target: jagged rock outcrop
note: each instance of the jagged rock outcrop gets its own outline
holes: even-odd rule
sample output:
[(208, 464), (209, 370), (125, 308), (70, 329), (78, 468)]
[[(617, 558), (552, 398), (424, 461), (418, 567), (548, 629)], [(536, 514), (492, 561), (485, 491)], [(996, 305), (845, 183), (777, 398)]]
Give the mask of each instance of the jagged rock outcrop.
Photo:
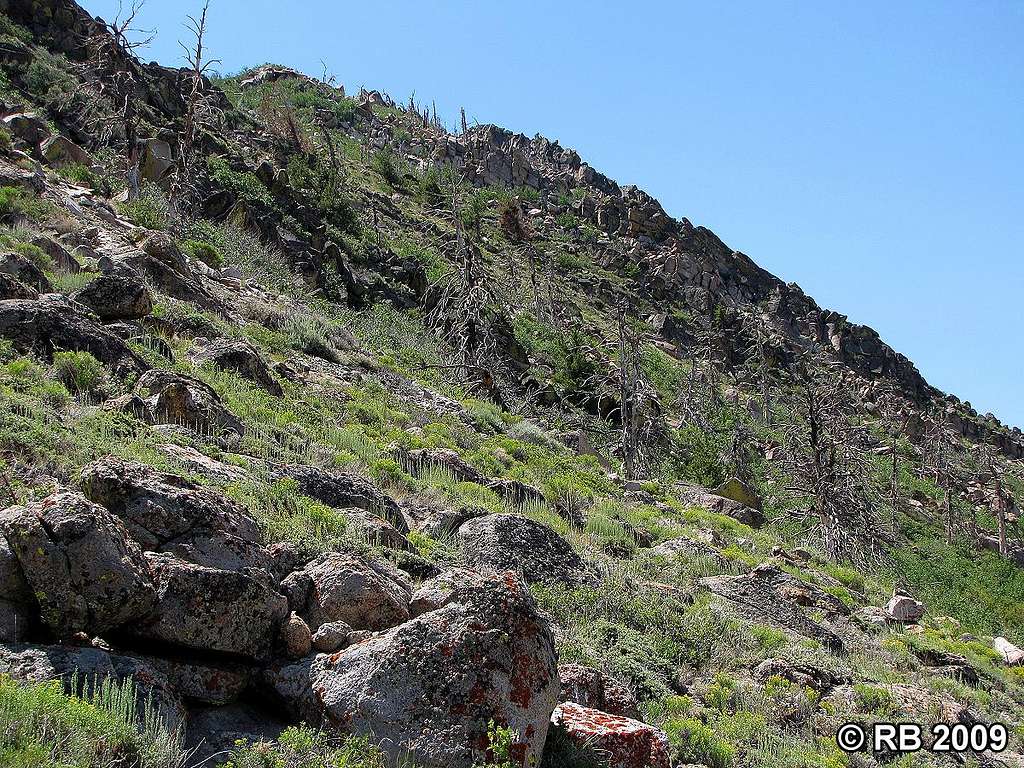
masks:
[(0, 338), (6, 338), (21, 352), (38, 354), (45, 359), (51, 359), (55, 350), (83, 351), (91, 354), (118, 374), (134, 378), (149, 368), (143, 359), (131, 350), (122, 340), (89, 317), (88, 311), (78, 303), (49, 296), (33, 300), (0, 300)]
[(320, 655), (281, 670), (274, 678), (275, 688), (296, 715), (345, 732), (372, 733), (394, 766), (406, 752), (423, 768), (470, 768), (483, 757), (488, 747), (487, 728), (490, 721), (502, 722), (517, 736), (510, 754), (516, 765), (539, 761), (552, 711), (556, 704), (559, 690), (552, 633), (524, 586), (511, 577), (485, 578), (478, 576), (461, 584), (450, 603), (333, 655)]
[(254, 347), (248, 342), (228, 339), (198, 340), (194, 341), (195, 349), (192, 358), (195, 365), (211, 364), (219, 368), (233, 372), (242, 377), (251, 380), (270, 394), (279, 396), (283, 393), (280, 383), (272, 376), (268, 367)]
[(146, 465), (108, 457), (89, 464), (82, 472), (82, 487), (86, 496), (124, 520), (133, 538), (144, 550), (174, 554), (197, 565), (226, 570), (246, 568), (268, 569), (270, 556), (263, 547), (258, 525), (245, 509), (216, 491), (202, 487), (182, 477), (158, 471)]
[(21, 507), (12, 507), (0, 513), (0, 531), (7, 540), (39, 605), (42, 621), (57, 635), (66, 637), (78, 632), (100, 633), (125, 626), (149, 614), (157, 603), (157, 594), (141, 550), (130, 538), (121, 519), (77, 493), (64, 492), (52, 495), (41, 501)]

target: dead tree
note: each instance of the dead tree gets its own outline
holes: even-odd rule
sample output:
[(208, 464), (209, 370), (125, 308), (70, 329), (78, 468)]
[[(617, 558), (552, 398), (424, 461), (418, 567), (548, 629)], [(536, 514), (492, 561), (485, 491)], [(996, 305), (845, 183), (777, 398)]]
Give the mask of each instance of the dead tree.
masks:
[(693, 333), (694, 342), (689, 349), (689, 370), (679, 400), (679, 407), (688, 423), (703, 431), (709, 431), (711, 427), (711, 414), (717, 411), (720, 404), (719, 386), (723, 375), (723, 368), (721, 364), (723, 349), (722, 330), (713, 312), (706, 325), (698, 327)]
[(88, 62), (80, 68), (89, 89), (82, 112), (84, 119), (98, 126), (101, 138), (107, 142), (115, 138), (119, 144), (123, 139), (124, 167), (129, 201), (136, 199), (140, 193), (140, 154), (139, 131), (141, 120), (141, 103), (144, 84), (136, 53), (151, 44), (155, 36), (154, 31), (137, 27), (137, 17), (144, 5), (144, 0), (136, 0), (126, 15), (121, 4), (113, 22), (105, 24), (103, 33), (92, 34), (86, 43), (90, 53)]
[(810, 355), (798, 363), (796, 373), (796, 396), (793, 403), (794, 419), (786, 428), (787, 468), (795, 483), (787, 490), (811, 501), (812, 530), (817, 534), (825, 554), (832, 559), (866, 562), (884, 557), (879, 525), (875, 517), (873, 493), (869, 484), (870, 466), (865, 449), (866, 431), (854, 421), (857, 410), (848, 385), (844, 384), (836, 367), (821, 355)]
[(222, 116), (213, 91), (208, 86), (207, 73), (220, 60), (207, 58), (205, 42), (209, 4), (207, 0), (198, 18), (187, 15), (186, 26), (193, 38), (189, 46), (179, 40), (179, 46), (183, 49), (188, 66), (185, 72), (183, 93), (185, 111), (179, 135), (179, 157), (175, 174), (171, 187), (171, 203), (176, 214), (180, 217), (188, 213), (195, 203), (198, 192), (197, 181), (200, 174), (199, 162), (202, 155), (199, 144), (203, 133), (217, 125)]
[(448, 166), (441, 175), (447, 204), (446, 216), (452, 228), (451, 238), (441, 244), (441, 249), (456, 266), (448, 271), (432, 288), (433, 302), (427, 317), (428, 323), (442, 338), (451, 352), (451, 367), (460, 371), (463, 382), (468, 384), (471, 391), (478, 392), (501, 403), (501, 397), (493, 372), (495, 342), (487, 315), (496, 301), (481, 261), (479, 249), (465, 235), (462, 220), (462, 201), (464, 194), (464, 180), (454, 167)]
[(662, 440), (664, 431), (658, 417), (660, 410), (655, 389), (648, 379), (643, 367), (642, 338), (636, 329), (633, 309), (629, 297), (622, 297), (617, 304), (617, 368), (612, 382), (618, 392), (621, 440), (624, 474), (627, 481), (639, 480), (650, 475), (652, 448)]
[(956, 508), (953, 502), (953, 472), (950, 454), (954, 437), (941, 413), (936, 412), (930, 415), (924, 433), (924, 441), (923, 471), (929, 476), (942, 492), (941, 511), (946, 539), (948, 544), (952, 545), (961, 533), (962, 522), (956, 513)]

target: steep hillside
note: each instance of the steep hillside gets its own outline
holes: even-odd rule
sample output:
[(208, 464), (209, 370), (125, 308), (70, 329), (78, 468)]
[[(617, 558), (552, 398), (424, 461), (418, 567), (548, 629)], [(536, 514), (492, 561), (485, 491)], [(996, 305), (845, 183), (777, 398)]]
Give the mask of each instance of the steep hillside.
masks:
[[(827, 309), (636, 188), (619, 186), (557, 143), (480, 125), (449, 132), (425, 109), (269, 64), (211, 80), (195, 50), (192, 71), (137, 61), (131, 26), (102, 24), (69, 0), (0, 1), (0, 605), (0, 763), (21, 766), (393, 766), (729, 766), (1020, 765), (1024, 741), (1024, 543), (1017, 523), (1024, 498), (1024, 435), (935, 388), (872, 330)], [(842, 723), (1006, 724), (1006, 747), (960, 754), (841, 751), (835, 737)]]

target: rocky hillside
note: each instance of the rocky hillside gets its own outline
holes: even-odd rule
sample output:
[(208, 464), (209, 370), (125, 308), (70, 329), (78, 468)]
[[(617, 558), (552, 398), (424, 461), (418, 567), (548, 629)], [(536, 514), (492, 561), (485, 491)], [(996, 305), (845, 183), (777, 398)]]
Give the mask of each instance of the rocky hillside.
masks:
[[(871, 329), (848, 322), (634, 187), (621, 187), (556, 142), (482, 125), (447, 131), (427, 109), (271, 64), (212, 79), (199, 49), (181, 71), (137, 60), (133, 24), (95, 20), (70, 0), (0, 0), (0, 764), (84, 768), (514, 767), (771, 766), (1024, 765), (1024, 540), (1017, 525), (1024, 498), (1024, 435), (935, 388)], [(844, 722), (1006, 725), (1007, 743), (960, 753), (841, 750), (835, 735)]]

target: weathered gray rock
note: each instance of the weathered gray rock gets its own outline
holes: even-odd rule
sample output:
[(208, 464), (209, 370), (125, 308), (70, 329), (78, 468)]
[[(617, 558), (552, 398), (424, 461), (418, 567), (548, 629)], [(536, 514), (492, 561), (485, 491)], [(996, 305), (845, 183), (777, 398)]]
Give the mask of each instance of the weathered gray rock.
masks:
[(104, 506), (124, 520), (133, 538), (146, 550), (172, 553), (195, 564), (226, 570), (246, 568), (269, 569), (269, 555), (262, 546), (259, 526), (244, 508), (217, 491), (203, 487), (177, 475), (160, 472), (146, 465), (122, 460), (112, 456), (92, 462), (82, 470), (82, 487), (87, 498)]
[(40, 293), (52, 293), (52, 286), (42, 270), (31, 261), (19, 253), (7, 252), (0, 255), (0, 272), (27, 286), (31, 287)]
[(118, 628), (146, 616), (156, 604), (156, 593), (140, 549), (130, 538), (125, 526), (116, 516), (77, 493), (61, 492), (27, 506), (9, 508), (0, 514), (0, 530), (6, 538), (40, 607), (41, 618), (57, 635), (66, 636), (79, 632), (99, 633)]
[(124, 263), (142, 275), (162, 292), (175, 298), (191, 302), (208, 309), (217, 308), (220, 304), (189, 267), (187, 261), (170, 236), (163, 233), (153, 233), (141, 246), (142, 250), (123, 259)]
[(119, 338), (106, 330), (87, 315), (81, 305), (55, 296), (48, 296), (33, 300), (0, 300), (0, 337), (10, 340), (18, 351), (37, 354), (51, 360), (54, 350), (81, 351), (88, 352), (120, 375), (134, 377), (147, 370), (148, 365)]
[(11, 275), (0, 272), (0, 300), (16, 299), (29, 300), (38, 299), (39, 293), (37, 289), (24, 284)]
[(311, 637), (312, 648), (321, 653), (332, 653), (346, 646), (354, 630), (344, 621), (333, 621), (321, 625)]
[(1024, 651), (1012, 643), (1005, 637), (997, 637), (993, 639), (993, 649), (1001, 655), (1006, 664), (1014, 666), (1024, 663)]
[(211, 364), (219, 368), (233, 372), (242, 377), (253, 381), (270, 394), (280, 396), (283, 392), (280, 384), (273, 376), (257, 350), (245, 340), (217, 339), (200, 344), (192, 356), (193, 361), (196, 365)]
[(731, 499), (716, 494), (702, 487), (679, 483), (674, 487), (679, 498), (683, 503), (700, 508), (713, 513), (727, 516), (753, 528), (758, 528), (765, 524), (764, 514), (756, 509)]
[(893, 620), (905, 623), (914, 623), (924, 616), (925, 610), (924, 604), (908, 596), (895, 593), (883, 609), (888, 617)]
[(378, 630), (389, 628), (408, 619), (411, 587), (402, 574), (390, 564), (367, 559), (351, 553), (328, 553), (307, 564), (303, 570), (292, 573), (282, 583), (282, 588), (288, 596), (290, 607), (303, 618), (314, 632), (325, 623), (344, 621), (352, 628)]
[(218, 394), (204, 382), (186, 375), (164, 370), (150, 370), (141, 376), (136, 385), (136, 391), (142, 395), (156, 423), (186, 426), (203, 433), (232, 432), (244, 436), (244, 426), (232, 413), (225, 408)]
[(683, 537), (665, 541), (649, 550), (652, 555), (670, 559), (683, 555), (687, 557), (705, 560), (718, 569), (728, 569), (731, 565), (729, 560), (720, 554), (718, 549), (702, 541)]
[(301, 493), (330, 506), (341, 509), (353, 507), (365, 510), (382, 518), (404, 535), (409, 531), (408, 524), (396, 502), (378, 489), (371, 480), (353, 473), (327, 470), (312, 466), (296, 464), (272, 465), (270, 472), (273, 479), (289, 478), (295, 480)]
[(584, 562), (568, 542), (546, 526), (524, 517), (506, 514), (495, 514), (473, 519), (463, 524), (458, 530), (457, 536), (464, 559), (472, 568), (494, 572), (513, 571), (521, 574), (528, 583), (546, 583), (553, 582), (576, 583), (587, 580), (588, 574)]
[(519, 737), (512, 747), (513, 760), (527, 765), (539, 760), (559, 689), (552, 632), (524, 586), (513, 578), (477, 578), (461, 586), (456, 597), (441, 609), (423, 615), (332, 655), (320, 655), (279, 671), (273, 684), (296, 716), (346, 732), (370, 734), (387, 753), (392, 766), (407, 752), (422, 768), (469, 768), (482, 759), (488, 744), (487, 727), (491, 720), (503, 723)]
[(109, 271), (98, 276), (75, 294), (75, 300), (88, 307), (103, 321), (132, 320), (144, 317), (151, 313), (153, 306), (150, 291), (138, 274), (126, 267)]
[(822, 667), (803, 662), (780, 658), (766, 659), (754, 669), (754, 676), (762, 682), (772, 677), (780, 677), (798, 686), (810, 688), (820, 693), (825, 692), (836, 686), (850, 683), (852, 679), (848, 675), (835, 672)]
[(202, 651), (213, 651), (238, 655), (261, 662), (271, 655), (282, 624), (289, 615), (287, 599), (269, 584), (264, 573), (258, 570), (226, 571), (189, 563), (171, 555), (146, 552), (145, 556), (157, 588), (158, 606), (150, 620), (131, 629), (136, 636)]
[(834, 632), (810, 618), (790, 597), (776, 590), (776, 568), (760, 566), (748, 574), (739, 576), (717, 576), (700, 579), (697, 585), (730, 602), (737, 611), (753, 621), (769, 624), (818, 641), (828, 649), (836, 653), (845, 653), (845, 644)]

